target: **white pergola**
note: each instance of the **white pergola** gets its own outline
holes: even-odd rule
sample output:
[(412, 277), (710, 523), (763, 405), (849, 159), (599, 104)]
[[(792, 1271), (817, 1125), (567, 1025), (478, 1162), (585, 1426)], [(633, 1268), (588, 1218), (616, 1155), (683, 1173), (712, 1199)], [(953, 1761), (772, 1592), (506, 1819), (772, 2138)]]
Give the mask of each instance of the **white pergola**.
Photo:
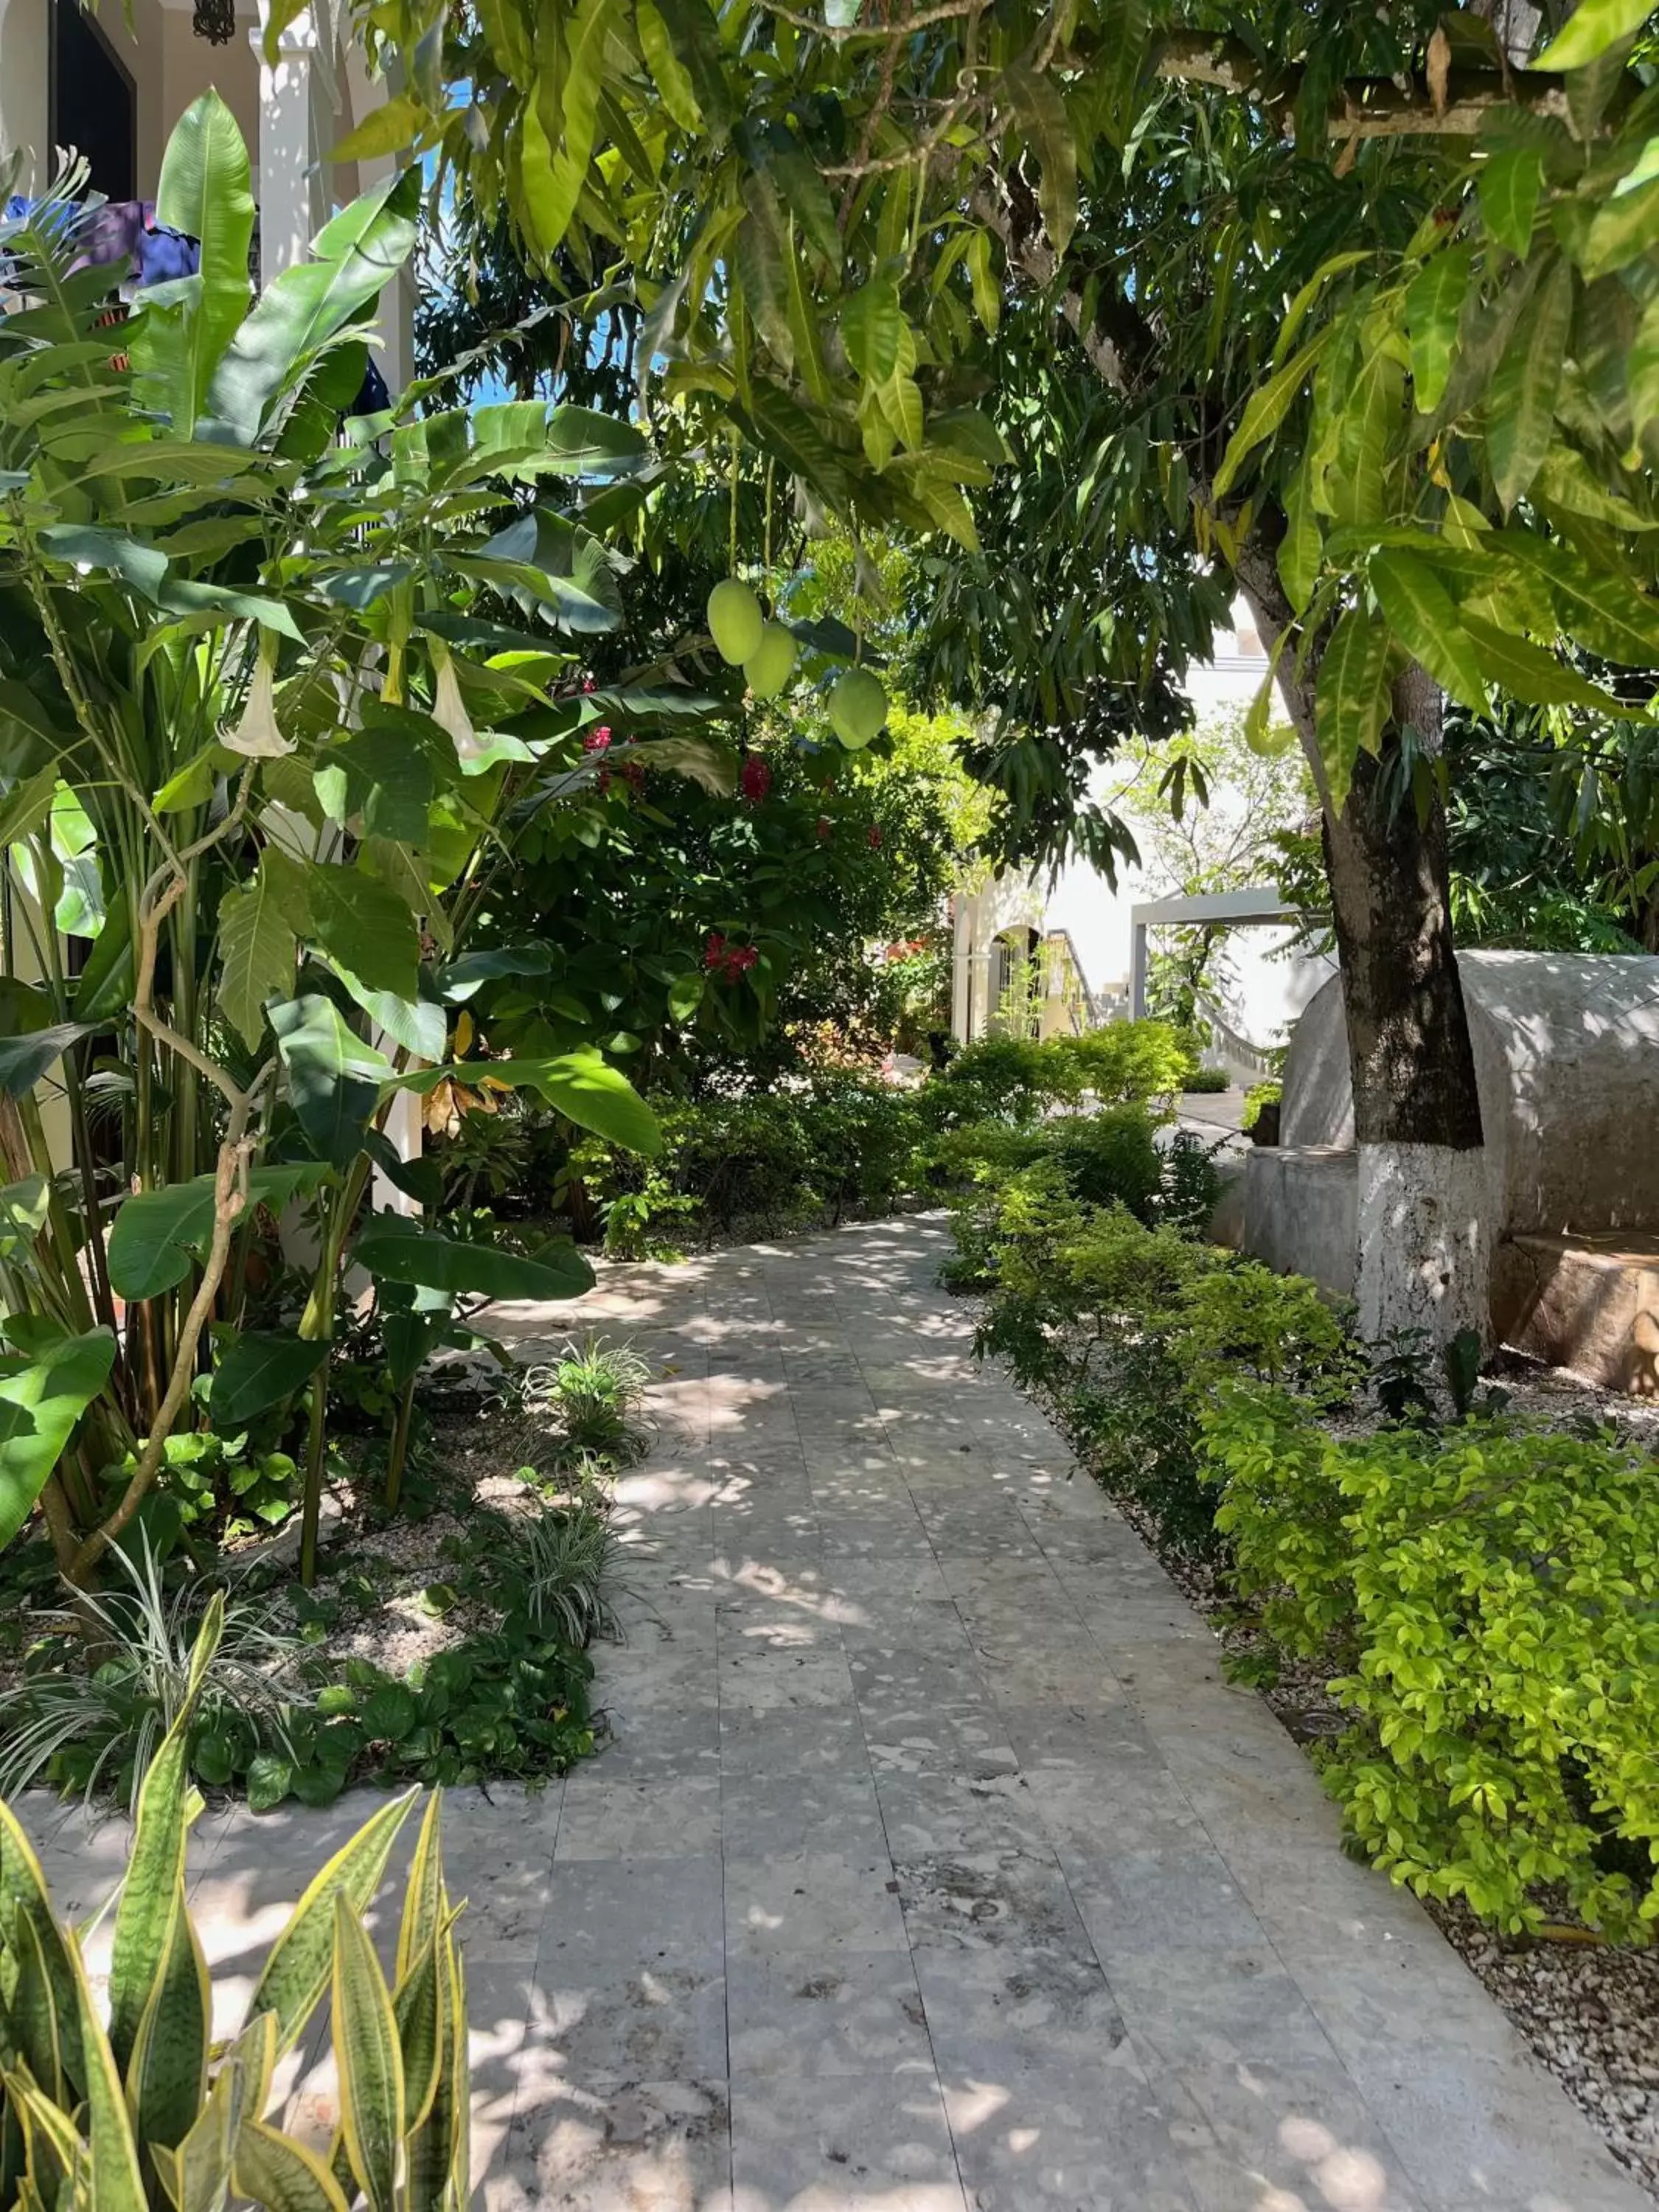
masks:
[(1146, 1015), (1148, 962), (1147, 929), (1165, 925), (1193, 927), (1211, 924), (1245, 927), (1279, 924), (1298, 921), (1301, 910), (1285, 902), (1277, 885), (1265, 884), (1228, 892), (1170, 896), (1134, 905), (1131, 911), (1130, 1012), (1135, 1019)]

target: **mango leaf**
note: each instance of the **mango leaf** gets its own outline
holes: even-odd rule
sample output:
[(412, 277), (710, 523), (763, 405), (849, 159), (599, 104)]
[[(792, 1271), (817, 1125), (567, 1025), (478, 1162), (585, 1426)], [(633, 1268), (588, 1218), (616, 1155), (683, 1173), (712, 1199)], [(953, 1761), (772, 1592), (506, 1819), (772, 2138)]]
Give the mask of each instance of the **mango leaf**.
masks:
[(1517, 145), (1488, 154), (1477, 172), (1477, 188), (1481, 215), (1489, 233), (1517, 257), (1524, 260), (1529, 252), (1544, 174), (1541, 152), (1533, 145)]
[(405, 91), (393, 95), (334, 145), (330, 159), (336, 162), (378, 159), (405, 152), (422, 139), (431, 122), (422, 104)]
[(1411, 553), (1390, 550), (1376, 553), (1370, 565), (1370, 579), (1394, 636), (1444, 690), (1478, 714), (1486, 711), (1487, 701), (1479, 659), (1465, 634), (1454, 601), (1428, 562)]
[(362, 1147), (363, 1134), (379, 1103), (380, 1085), (392, 1073), (386, 1057), (353, 1034), (332, 1001), (317, 994), (273, 1005), (270, 1013), (296, 1117), (317, 1158), (339, 1169), (349, 1167)]
[(1005, 70), (1004, 82), (1029, 146), (1039, 165), (1037, 194), (1048, 240), (1057, 258), (1064, 256), (1076, 228), (1078, 215), (1078, 155), (1076, 140), (1063, 100), (1052, 77), (1017, 63)]
[(650, 0), (636, 0), (635, 20), (642, 52), (650, 77), (671, 118), (684, 131), (694, 134), (701, 133), (704, 125), (690, 75), (681, 63), (661, 15)]
[(1632, 709), (1568, 665), (1524, 639), (1464, 614), (1464, 629), (1478, 653), (1486, 678), (1516, 701), (1540, 706), (1566, 705), (1583, 707), (1614, 717), (1629, 717)]
[(279, 908), (270, 887), (270, 871), (263, 866), (252, 881), (231, 885), (221, 899), (218, 919), (222, 968), (218, 994), (219, 1009), (252, 1050), (264, 1033), (265, 1001), (292, 988), (296, 948), (295, 933)]
[(1639, 591), (1626, 570), (1595, 567), (1571, 548), (1528, 530), (1508, 530), (1493, 534), (1496, 550), (1545, 581), (1563, 630), (1589, 653), (1628, 666), (1648, 667), (1659, 661), (1659, 605)]
[(1553, 436), (1555, 411), (1571, 313), (1574, 280), (1571, 265), (1556, 257), (1538, 285), (1529, 311), (1510, 338), (1490, 385), (1486, 404), (1487, 458), (1494, 484), (1506, 510), (1526, 492), (1535, 477)]
[(1613, 46), (1641, 29), (1652, 10), (1641, 0), (1581, 0), (1565, 27), (1530, 66), (1539, 70), (1565, 71), (1579, 69), (1594, 61)]
[(562, 1299), (577, 1296), (592, 1285), (592, 1269), (572, 1244), (555, 1241), (530, 1259), (498, 1247), (451, 1239), (395, 1215), (379, 1214), (357, 1235), (352, 1257), (378, 1279), (453, 1293), (513, 1299)]
[(110, 1332), (101, 1329), (37, 1346), (29, 1355), (0, 1354), (0, 1547), (10, 1541), (23, 1524), (64, 1449), (78, 1419), (107, 1382), (113, 1364), (115, 1345)]
[(257, 1415), (286, 1401), (313, 1376), (326, 1356), (329, 1346), (324, 1341), (302, 1340), (289, 1333), (242, 1331), (233, 1338), (217, 1360), (213, 1374), (210, 1407), (215, 1426), (225, 1433), (240, 1427)]
[(1453, 246), (1434, 255), (1412, 280), (1405, 298), (1405, 319), (1409, 337), (1414, 403), (1420, 412), (1433, 413), (1443, 395), (1455, 345), (1458, 320), (1468, 290), (1474, 261), (1471, 247)]
[(1327, 325), (1249, 396), (1238, 426), (1229, 442), (1212, 485), (1212, 497), (1218, 500), (1225, 495), (1249, 454), (1280, 425), (1339, 326), (1333, 323)]
[(1387, 625), (1353, 608), (1340, 617), (1321, 659), (1316, 686), (1316, 731), (1333, 807), (1340, 811), (1351, 787), (1354, 765), (1361, 750), (1376, 754), (1392, 707), (1389, 673), (1389, 637)]
[(896, 284), (887, 278), (876, 276), (855, 290), (842, 301), (837, 321), (848, 360), (863, 380), (878, 386), (890, 379), (897, 370), (908, 329)]
[(1659, 179), (1649, 179), (1629, 191), (1618, 190), (1600, 206), (1590, 222), (1581, 258), (1586, 277), (1593, 278), (1625, 268), (1649, 252), (1659, 236)]

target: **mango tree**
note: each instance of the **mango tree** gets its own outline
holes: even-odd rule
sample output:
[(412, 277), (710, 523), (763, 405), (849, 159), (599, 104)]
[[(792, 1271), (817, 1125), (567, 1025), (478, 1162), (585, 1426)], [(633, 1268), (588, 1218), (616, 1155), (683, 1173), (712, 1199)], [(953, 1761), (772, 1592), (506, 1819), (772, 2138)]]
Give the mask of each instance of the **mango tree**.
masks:
[[(358, 144), (416, 143), (459, 177), (485, 222), (509, 222), (565, 291), (637, 301), (641, 382), (650, 408), (735, 440), (811, 503), (933, 538), (940, 599), (969, 578), (981, 622), (954, 629), (1018, 710), (995, 767), (1041, 830), (1060, 836), (1079, 819), (1109, 857), (1111, 826), (1091, 823), (1078, 750), (1124, 726), (1170, 727), (1169, 690), (1237, 587), (1277, 652), (1276, 678), (1321, 784), (1349, 1023), (1363, 1194), (1362, 1322), (1370, 1332), (1419, 1321), (1447, 1335), (1485, 1318), (1486, 1206), (1480, 1106), (1448, 916), (1444, 830), (1434, 766), (1441, 698), (1556, 697), (1587, 717), (1606, 714), (1571, 659), (1581, 647), (1636, 669), (1655, 660), (1650, 488), (1651, 246), (1659, 230), (1638, 0), (1589, 0), (1532, 66), (1527, 30), (1506, 45), (1480, 9), (1210, 9), (1200, 22), (1125, 1), (799, 7), (761, 0), (712, 11), (703, 0), (394, 1), (369, 15), (370, 34), (405, 59), (401, 90)], [(1052, 485), (996, 474), (1010, 441), (1040, 459), (1061, 453)], [(1004, 325), (1034, 340), (1041, 376), (998, 354)], [(998, 526), (987, 568), (972, 550), (987, 515)]]
[[(7, 224), (0, 243), (28, 306), (0, 321), (0, 820), (13, 877), (0, 1003), (0, 1279), (8, 1353), (0, 1364), (0, 1540), (40, 1501), (62, 1571), (88, 1583), (106, 1550), (155, 1519), (168, 1435), (202, 1404), (222, 1431), (310, 1395), (302, 1565), (313, 1571), (325, 1444), (326, 1364), (348, 1267), (374, 1278), (404, 1409), (422, 1358), (453, 1335), (457, 1297), (571, 1295), (591, 1279), (568, 1242), (525, 1255), (444, 1236), (432, 1218), (436, 1177), (398, 1156), (386, 1126), (399, 1092), (445, 1079), (469, 941), (492, 918), (493, 870), (509, 824), (562, 805), (597, 772), (581, 734), (611, 703), (581, 681), (585, 643), (621, 619), (611, 521), (643, 495), (647, 447), (638, 429), (583, 410), (529, 404), (450, 409), (435, 380), (376, 416), (346, 414), (363, 380), (368, 318), (414, 240), (421, 178), (409, 170), (347, 208), (319, 233), (310, 260), (249, 295), (250, 165), (228, 109), (204, 94), (171, 139), (161, 181), (161, 218), (201, 238), (201, 272), (145, 294), (112, 360), (103, 317), (110, 272), (74, 267), (80, 210), (59, 198)], [(486, 1063), (490, 1081), (532, 1086), (577, 1123), (646, 1151), (657, 1140), (648, 1110), (591, 1042)], [(304, 1205), (313, 1229), (310, 1291), (292, 1327), (246, 1328), (263, 1223)], [(629, 695), (639, 756), (719, 780), (719, 750), (684, 733), (710, 703), (644, 669)], [(365, 1212), (377, 1170), (426, 1218)]]

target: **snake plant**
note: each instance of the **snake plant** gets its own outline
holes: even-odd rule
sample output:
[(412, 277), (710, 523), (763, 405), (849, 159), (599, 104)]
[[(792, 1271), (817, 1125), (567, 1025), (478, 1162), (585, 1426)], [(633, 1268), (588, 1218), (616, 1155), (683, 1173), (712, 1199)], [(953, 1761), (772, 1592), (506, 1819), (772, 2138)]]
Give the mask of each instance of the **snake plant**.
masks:
[[(469, 2200), (469, 2088), (465, 1981), (442, 1870), (438, 1795), (429, 1800), (407, 1883), (392, 1978), (386, 1980), (362, 1920), (416, 1793), (385, 1803), (314, 1877), (267, 1958), (237, 2035), (215, 2045), (209, 1971), (185, 1894), (185, 1838), (202, 1802), (188, 1777), (191, 1717), (222, 1626), (222, 1598), (215, 1597), (196, 1642), (185, 1699), (143, 1780), (128, 1869), (116, 1907), (106, 2015), (100, 2017), (77, 1935), (54, 1913), (38, 1860), (12, 1811), (0, 1803), (0, 2212), (218, 2212), (232, 2199), (283, 2212), (460, 2212)], [(267, 2118), (276, 2063), (302, 2036), (326, 1990), (331, 1998), (341, 2118), (333, 2144), (319, 2151), (288, 2134)]]

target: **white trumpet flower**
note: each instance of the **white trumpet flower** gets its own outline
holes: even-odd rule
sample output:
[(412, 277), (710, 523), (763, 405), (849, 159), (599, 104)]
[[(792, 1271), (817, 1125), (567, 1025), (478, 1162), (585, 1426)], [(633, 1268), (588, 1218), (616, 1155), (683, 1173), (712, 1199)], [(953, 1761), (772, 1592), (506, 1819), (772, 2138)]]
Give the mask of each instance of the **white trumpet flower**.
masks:
[(447, 648), (433, 641), (432, 651), (435, 677), (432, 716), (453, 742), (459, 761), (465, 764), (479, 759), (489, 750), (474, 726), (463, 700), (452, 658)]
[(276, 665), (275, 641), (262, 634), (258, 662), (243, 712), (234, 728), (222, 735), (221, 742), (229, 750), (249, 759), (274, 759), (289, 756), (297, 749), (295, 743), (284, 738), (277, 720), (274, 693)]

